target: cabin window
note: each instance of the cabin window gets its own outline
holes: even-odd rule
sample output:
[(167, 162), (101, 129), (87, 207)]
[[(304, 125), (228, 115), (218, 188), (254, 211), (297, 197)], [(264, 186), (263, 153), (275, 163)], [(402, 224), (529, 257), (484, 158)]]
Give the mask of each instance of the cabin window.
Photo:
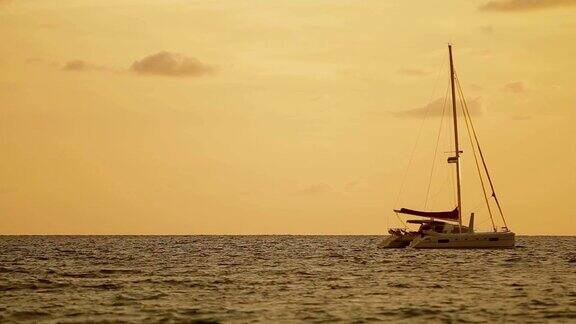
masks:
[(489, 241), (497, 241), (500, 239), (497, 237), (493, 237), (489, 238)]
[(449, 239), (438, 239), (438, 243), (448, 243), (449, 241)]

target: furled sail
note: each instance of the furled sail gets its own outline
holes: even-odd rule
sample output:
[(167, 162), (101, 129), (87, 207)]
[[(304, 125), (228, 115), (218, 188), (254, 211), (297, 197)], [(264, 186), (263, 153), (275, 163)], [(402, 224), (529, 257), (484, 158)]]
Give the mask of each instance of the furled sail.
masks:
[(457, 206), (454, 210), (450, 211), (444, 211), (430, 212), (413, 210), (405, 208), (402, 208), (398, 210), (393, 210), (398, 213), (399, 213), (412, 215), (439, 219), (454, 220), (458, 220), (458, 209)]

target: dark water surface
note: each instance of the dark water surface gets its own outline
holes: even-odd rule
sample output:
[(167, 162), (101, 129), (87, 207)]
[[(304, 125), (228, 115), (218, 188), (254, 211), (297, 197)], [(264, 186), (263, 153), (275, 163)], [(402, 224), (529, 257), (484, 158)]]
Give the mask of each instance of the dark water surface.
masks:
[(373, 236), (0, 236), (0, 321), (59, 322), (99, 321), (170, 322), (215, 321), (234, 322), (354, 321), (457, 322), (513, 321), (518, 322), (576, 322), (576, 237), (518, 237), (517, 244), (523, 247), (510, 250), (383, 250), (376, 247), (381, 237)]

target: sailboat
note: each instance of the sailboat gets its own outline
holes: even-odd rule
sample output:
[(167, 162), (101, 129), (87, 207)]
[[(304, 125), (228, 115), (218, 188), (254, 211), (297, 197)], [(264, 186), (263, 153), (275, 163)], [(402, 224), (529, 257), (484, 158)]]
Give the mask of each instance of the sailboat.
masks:
[[(461, 88), (458, 81), (458, 92), (460, 96), (464, 119), (467, 127), (485, 201), (492, 224), (492, 231), (478, 232), (474, 230), (474, 213), (470, 214), (469, 221), (467, 226), (462, 225), (463, 217), (462, 212), (461, 157), (463, 153), (459, 144), (458, 121), (456, 99), (456, 88), (457, 76), (454, 69), (452, 50), (452, 45), (448, 45), (450, 72), (450, 80), (454, 141), (454, 148), (453, 155), (447, 158), (447, 163), (455, 165), (457, 206), (450, 211), (422, 211), (406, 208), (394, 209), (394, 213), (422, 217), (422, 219), (409, 219), (406, 223), (419, 225), (418, 230), (409, 230), (407, 226), (403, 228), (389, 228), (389, 234), (378, 246), (384, 248), (403, 248), (407, 247), (419, 249), (432, 248), (457, 249), (484, 248), (513, 248), (515, 244), (515, 233), (509, 230), (499, 201), (494, 189), (494, 185), (489, 173), (472, 121), (469, 111), (465, 102)], [(493, 199), (505, 225), (499, 229), (495, 226), (493, 214), (489, 204)], [(492, 192), (489, 196), (487, 192), (488, 188)], [(484, 178), (488, 181), (486, 186)]]

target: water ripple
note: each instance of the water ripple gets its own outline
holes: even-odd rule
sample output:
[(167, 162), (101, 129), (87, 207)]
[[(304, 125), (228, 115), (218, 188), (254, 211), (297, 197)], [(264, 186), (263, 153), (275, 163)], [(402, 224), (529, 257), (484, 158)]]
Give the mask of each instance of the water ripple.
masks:
[(158, 322), (162, 321), (206, 323), (225, 322), (315, 322), (328, 321), (361, 322), (387, 321), (410, 322), (571, 322), (576, 320), (576, 237), (518, 237), (518, 244), (523, 247), (510, 250), (383, 250), (376, 247), (380, 237), (374, 236), (58, 236), (2, 236), (0, 243), (0, 322)]

